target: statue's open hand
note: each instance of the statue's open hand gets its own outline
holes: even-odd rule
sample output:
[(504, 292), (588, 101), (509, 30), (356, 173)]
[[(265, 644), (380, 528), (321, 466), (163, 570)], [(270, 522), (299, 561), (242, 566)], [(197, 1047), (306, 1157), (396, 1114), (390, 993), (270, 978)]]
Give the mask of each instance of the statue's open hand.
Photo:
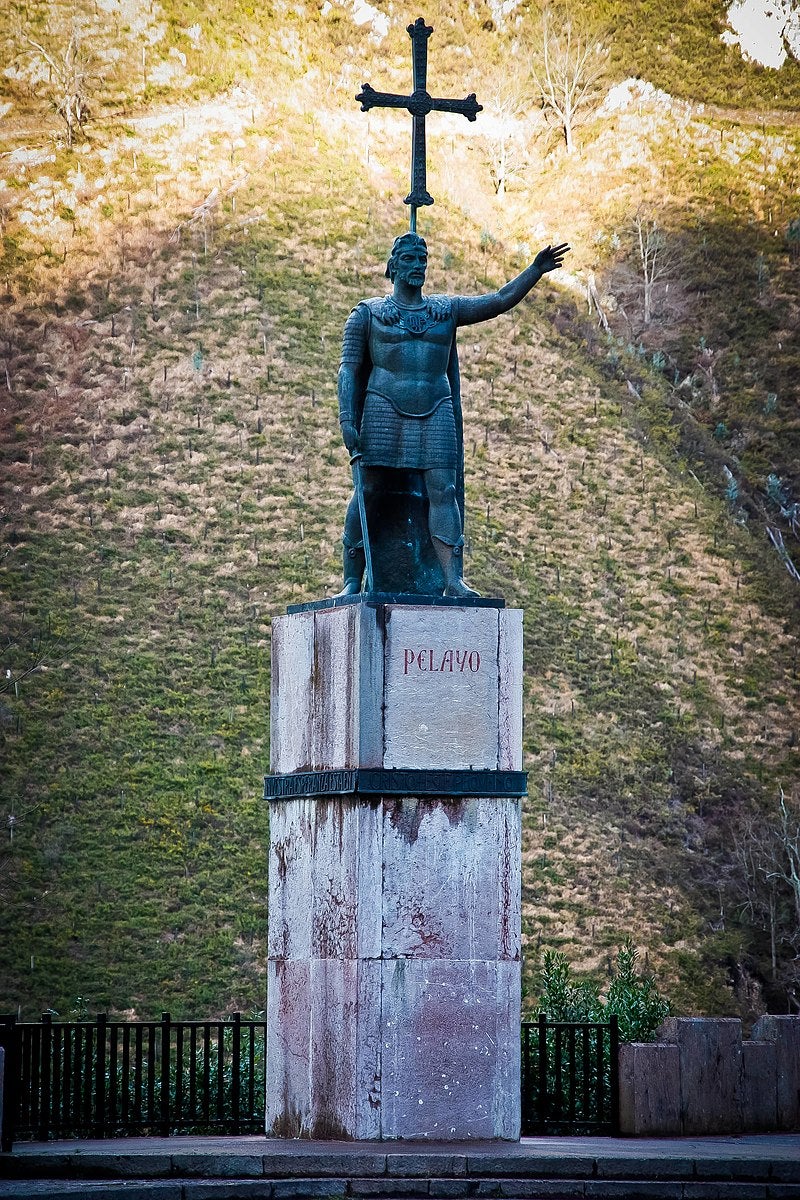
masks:
[(534, 261), (534, 265), (544, 274), (559, 268), (563, 265), (563, 261), (565, 256), (570, 250), (569, 244), (564, 243), (554, 247), (549, 246), (539, 252)]
[(359, 436), (355, 425), (350, 422), (342, 422), (341, 427), (343, 440), (349, 454), (352, 455), (358, 452), (360, 448)]

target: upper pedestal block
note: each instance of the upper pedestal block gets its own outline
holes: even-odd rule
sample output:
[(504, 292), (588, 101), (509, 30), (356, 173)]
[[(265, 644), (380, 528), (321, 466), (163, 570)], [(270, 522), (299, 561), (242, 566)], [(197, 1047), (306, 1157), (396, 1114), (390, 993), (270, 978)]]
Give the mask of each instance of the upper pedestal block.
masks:
[(271, 771), (276, 774), (363, 769), (520, 771), (521, 767), (522, 721), (522, 610), (366, 602), (343, 607), (293, 613), (274, 620), (271, 713)]

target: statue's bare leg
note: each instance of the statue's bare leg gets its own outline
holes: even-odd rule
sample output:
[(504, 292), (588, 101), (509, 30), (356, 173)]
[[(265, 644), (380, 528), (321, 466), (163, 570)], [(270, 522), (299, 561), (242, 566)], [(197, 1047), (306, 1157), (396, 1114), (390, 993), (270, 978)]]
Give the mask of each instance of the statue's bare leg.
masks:
[(463, 582), (463, 534), (461, 516), (456, 497), (456, 473), (454, 469), (433, 469), (423, 472), (429, 503), (429, 529), (433, 545), (444, 575), (445, 583), (444, 595), (465, 598), (474, 597), (479, 594)]

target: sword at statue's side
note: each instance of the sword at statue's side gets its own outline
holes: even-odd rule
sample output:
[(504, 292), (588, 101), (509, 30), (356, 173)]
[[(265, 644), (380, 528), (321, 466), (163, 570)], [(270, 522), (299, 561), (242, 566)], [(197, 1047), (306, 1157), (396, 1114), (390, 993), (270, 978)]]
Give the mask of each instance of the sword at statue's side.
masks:
[(351, 456), (350, 461), (361, 526), (365, 561), (366, 591), (370, 595), (374, 590), (374, 585), (372, 559), (366, 516), (366, 508), (363, 484), (362, 467), (362, 452), (357, 452)]

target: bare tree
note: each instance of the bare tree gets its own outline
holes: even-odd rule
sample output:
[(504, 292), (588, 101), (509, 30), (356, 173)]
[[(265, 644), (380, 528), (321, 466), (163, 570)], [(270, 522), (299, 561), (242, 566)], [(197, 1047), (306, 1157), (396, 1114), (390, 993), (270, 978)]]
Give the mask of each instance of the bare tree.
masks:
[(64, 121), (68, 148), (72, 147), (76, 135), (82, 128), (89, 115), (89, 98), (95, 78), (93, 66), (93, 57), (82, 42), (78, 32), (73, 29), (66, 40), (60, 44), (47, 46), (28, 35), (25, 39), (48, 69), (49, 78), (46, 84), (50, 100), (57, 114)]
[(545, 115), (560, 124), (568, 154), (574, 150), (574, 131), (599, 105), (602, 94), (601, 83), (606, 71), (608, 51), (598, 34), (562, 4), (547, 4), (542, 11), (540, 26), (531, 51), (531, 72)]
[(800, 951), (800, 811), (790, 804), (781, 787), (778, 809), (771, 819), (749, 819), (734, 837), (734, 851), (745, 892), (739, 903), (748, 920), (769, 932), (770, 944), (771, 974), (774, 981), (777, 977), (779, 948), (784, 947), (796, 956)]
[(794, 921), (796, 936), (800, 937), (800, 813), (793, 812), (788, 805), (783, 788), (780, 788), (779, 814), (775, 830), (775, 837), (779, 847), (778, 864), (775, 869), (776, 879), (787, 888), (794, 906)]
[(503, 71), (487, 79), (482, 86), (482, 98), (484, 105), (481, 141), (483, 156), (488, 165), (495, 193), (500, 198), (504, 197), (509, 184), (521, 175), (528, 161), (527, 149), (531, 131), (530, 99), (526, 84), (513, 72)]
[(676, 268), (677, 254), (666, 232), (656, 219), (641, 205), (633, 216), (629, 229), (629, 235), (637, 267), (642, 296), (642, 318), (645, 326), (649, 325), (653, 316), (656, 291), (659, 285), (667, 285)]

